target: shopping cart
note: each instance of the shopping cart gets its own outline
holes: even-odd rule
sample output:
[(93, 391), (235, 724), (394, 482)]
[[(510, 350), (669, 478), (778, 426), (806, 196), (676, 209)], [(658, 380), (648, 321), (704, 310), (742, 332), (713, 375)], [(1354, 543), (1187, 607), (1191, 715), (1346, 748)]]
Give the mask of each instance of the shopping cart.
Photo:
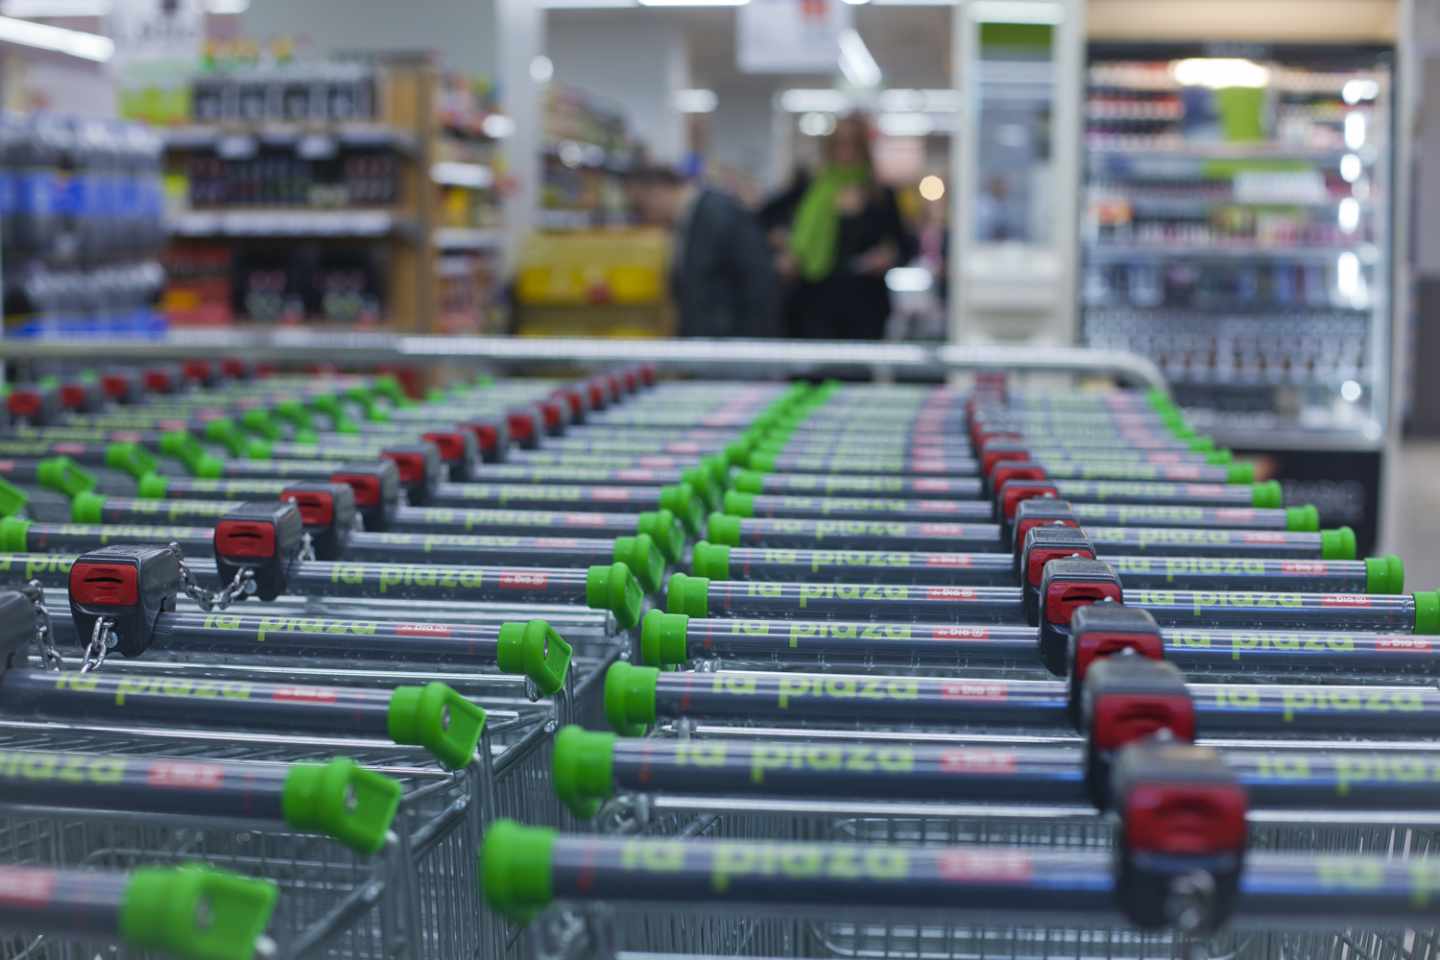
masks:
[[(1430, 871), (1415, 872), (1415, 861), (1381, 855), (1321, 857), (1254, 853), (1245, 861), (1228, 933), (1190, 936), (1126, 929), (1121, 879), (1109, 853), (959, 845), (859, 844), (795, 841), (758, 843), (705, 839), (642, 839), (564, 836), (508, 824), (494, 829), (483, 853), (484, 880), (491, 905), (530, 920), (529, 947), (542, 955), (691, 958), (736, 955), (761, 957), (1128, 958), (1385, 958), (1434, 957), (1433, 909), (1429, 903)], [(615, 944), (645, 943), (644, 952), (619, 951)]]
[(273, 884), (197, 867), (136, 869), (132, 871), (64, 870), (11, 865), (0, 867), (0, 955), (7, 957), (61, 958), (94, 956), (113, 951), (117, 943), (125, 944), (126, 952), (156, 950), (179, 960), (242, 960), (275, 954), (274, 943), (265, 933), (276, 896)]
[[(514, 677), (492, 677), (512, 694), (486, 713), (435, 681), (390, 692), (403, 671), (315, 669), (301, 660), (219, 664), (197, 659), (153, 661), (107, 658), (92, 672), (36, 670), (14, 664), (0, 681), (7, 749), (83, 751), (92, 755), (157, 754), (202, 772), (225, 760), (295, 762), (343, 753), (368, 768), (397, 773), (406, 787), (394, 836), (379, 859), (328, 846), (317, 851), (315, 838), (282, 829), (272, 841), (261, 827), (222, 819), (212, 830), (182, 829), (169, 806), (150, 819), (130, 814), (119, 827), (97, 818), (30, 817), (9, 821), (16, 848), (9, 859), (40, 856), (91, 863), (139, 862), (154, 855), (219, 863), (294, 884), (296, 895), (286, 897), (277, 922), (281, 949), (302, 956), (321, 949), (332, 956), (468, 955), (494, 934), (476, 903), (470, 855), (487, 819), (520, 812), (561, 825), (558, 802), (537, 803), (514, 783), (531, 782), (547, 768), (555, 715), (549, 704), (531, 704)], [(5, 620), (13, 628), (30, 606), (30, 598), (9, 594)], [(428, 744), (424, 752), (389, 742), (389, 736)], [(388, 703), (389, 720), (374, 726), (375, 708)], [(476, 690), (487, 688), (484, 678), (459, 676)], [(96, 664), (61, 657), (62, 668)], [(193, 796), (191, 809), (207, 809)]]

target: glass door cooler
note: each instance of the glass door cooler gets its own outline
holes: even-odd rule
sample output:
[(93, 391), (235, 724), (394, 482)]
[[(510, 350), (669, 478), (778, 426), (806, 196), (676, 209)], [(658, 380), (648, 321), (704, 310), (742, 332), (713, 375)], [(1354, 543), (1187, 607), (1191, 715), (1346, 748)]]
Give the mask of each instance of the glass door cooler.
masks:
[[(1390, 384), (1393, 49), (1380, 47), (1094, 44), (1089, 48), (1085, 105), (1080, 290), (1082, 342), (1095, 346), (1135, 350), (1153, 358), (1172, 382), (1177, 400), (1225, 446), (1266, 457), (1265, 466), (1290, 485), (1297, 502), (1316, 501), (1329, 520), (1354, 525), (1363, 540), (1373, 541)], [(1315, 457), (1333, 466), (1337, 454), (1353, 462), (1353, 477), (1309, 490), (1301, 479)]]

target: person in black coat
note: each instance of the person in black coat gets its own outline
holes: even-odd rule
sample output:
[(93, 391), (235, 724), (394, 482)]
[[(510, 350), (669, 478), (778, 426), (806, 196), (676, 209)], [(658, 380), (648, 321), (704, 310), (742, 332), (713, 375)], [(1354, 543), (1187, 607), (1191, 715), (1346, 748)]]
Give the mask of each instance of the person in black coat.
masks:
[(674, 243), (670, 273), (671, 292), (679, 313), (679, 335), (683, 337), (772, 337), (778, 335), (778, 284), (770, 249), (753, 215), (732, 195), (710, 187), (690, 183), (667, 167), (648, 167), (631, 175), (630, 194), (644, 221), (673, 229)]
[(890, 268), (908, 263), (915, 255), (915, 243), (903, 223), (894, 191), (876, 182), (871, 158), (869, 128), (864, 116), (854, 115), (841, 119), (826, 144), (824, 166), (810, 179), (797, 203), (785, 248), (780, 259), (780, 271), (795, 283), (789, 306), (792, 336), (823, 339), (882, 339), (891, 310), (891, 300), (885, 277)]

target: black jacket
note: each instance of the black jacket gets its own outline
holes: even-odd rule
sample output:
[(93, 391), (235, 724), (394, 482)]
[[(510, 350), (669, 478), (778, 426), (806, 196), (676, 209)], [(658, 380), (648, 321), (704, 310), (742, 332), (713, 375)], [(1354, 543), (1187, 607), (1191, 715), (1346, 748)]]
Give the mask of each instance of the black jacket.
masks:
[(895, 248), (898, 266), (908, 263), (915, 256), (916, 244), (903, 222), (894, 191), (885, 186), (874, 190), (861, 210), (854, 214), (840, 216), (838, 227), (835, 269), (821, 281), (797, 283), (790, 302), (792, 336), (825, 339), (883, 339), (891, 307), (891, 298), (884, 276), (857, 273), (853, 265), (855, 260), (877, 247), (888, 244)]
[(672, 292), (679, 311), (679, 335), (687, 337), (766, 337), (778, 335), (778, 285), (769, 249), (754, 217), (732, 196), (714, 189), (700, 188), (688, 218), (675, 238), (675, 257), (671, 269)]

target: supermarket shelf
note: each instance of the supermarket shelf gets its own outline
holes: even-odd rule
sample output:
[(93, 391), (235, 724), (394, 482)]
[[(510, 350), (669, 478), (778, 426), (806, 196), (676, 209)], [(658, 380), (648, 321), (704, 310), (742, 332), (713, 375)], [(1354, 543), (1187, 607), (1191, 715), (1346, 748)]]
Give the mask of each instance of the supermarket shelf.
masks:
[(590, 229), (595, 226), (593, 214), (589, 211), (578, 210), (541, 209), (537, 215), (537, 228), (543, 231), (552, 232), (581, 231)]
[(186, 237), (348, 237), (360, 238), (385, 237), (407, 226), (409, 221), (388, 211), (340, 210), (247, 210), (225, 211), (191, 211), (173, 215), (166, 222), (172, 235)]
[(239, 356), (265, 362), (299, 362), (319, 360), (360, 365), (386, 365), (438, 361), (466, 362), (500, 367), (561, 363), (605, 365), (645, 360), (668, 368), (692, 370), (805, 371), (840, 365), (924, 372), (1006, 369), (1010, 371), (1080, 375), (1111, 375), (1128, 384), (1166, 389), (1164, 378), (1152, 362), (1132, 353), (1076, 348), (984, 346), (941, 346), (909, 343), (771, 340), (549, 338), (403, 335), (342, 330), (273, 328), (262, 330), (180, 330), (153, 341), (17, 341), (0, 339), (0, 358), (14, 360), (39, 359), (91, 359), (100, 354), (112, 359), (162, 360), (204, 355), (214, 357)]
[(326, 125), (279, 124), (270, 123), (253, 126), (194, 125), (169, 128), (161, 132), (168, 150), (214, 149), (220, 152), (242, 152), (248, 139), (251, 151), (256, 144), (271, 147), (294, 146), (302, 149), (308, 142), (313, 150), (325, 140), (344, 147), (388, 148), (412, 154), (417, 148), (417, 139), (406, 131), (380, 124), (358, 123)]
[(1088, 318), (1095, 320), (1131, 319), (1143, 315), (1148, 319), (1181, 323), (1197, 318), (1225, 321), (1231, 324), (1257, 324), (1295, 319), (1298, 314), (1329, 321), (1338, 318), (1367, 321), (1370, 315), (1369, 308), (1328, 303), (1317, 305), (1300, 301), (1290, 305), (1238, 305), (1231, 303), (1222, 303), (1212, 306), (1161, 304), (1152, 305), (1135, 303), (1116, 304), (1088, 301), (1083, 304)]
[(1270, 143), (1238, 143), (1178, 141), (1173, 144), (1161, 145), (1138, 145), (1087, 143), (1084, 149), (1094, 156), (1138, 159), (1161, 158), (1178, 158), (1204, 160), (1299, 160), (1320, 163), (1337, 163), (1347, 154), (1357, 154), (1366, 165), (1376, 161), (1376, 153), (1373, 149), (1349, 150), (1342, 147), (1322, 148)]
[(605, 171), (617, 175), (629, 172), (633, 166), (633, 161), (630, 157), (611, 154), (603, 146), (567, 140), (545, 145), (544, 150), (545, 157), (557, 160), (568, 167), (581, 169)]
[(1379, 423), (1371, 419), (1341, 424), (1328, 417), (1293, 419), (1272, 414), (1240, 415), (1209, 411), (1213, 419), (1205, 415), (1206, 411), (1186, 409), (1187, 420), (1197, 431), (1212, 436), (1218, 445), (1239, 451), (1282, 451), (1378, 452), (1385, 447), (1384, 432)]
[(489, 250), (499, 248), (503, 242), (503, 231), (498, 228), (440, 228), (435, 230), (432, 236), (433, 245), (437, 248), (445, 250)]
[(467, 256), (460, 255), (456, 256), (443, 256), (436, 259), (436, 268), (435, 272), (437, 277), (451, 279), (469, 279), (475, 276), (477, 267), (475, 259)]
[(1255, 258), (1332, 261), (1344, 253), (1355, 253), (1363, 263), (1375, 263), (1380, 255), (1372, 244), (1338, 247), (1267, 247), (1252, 245), (1214, 246), (1208, 245), (1115, 245), (1101, 243), (1089, 246), (1085, 253), (1098, 259), (1119, 260), (1150, 260), (1172, 258), (1215, 259), (1251, 259)]
[(488, 189), (494, 186), (495, 180), (493, 171), (489, 166), (482, 164), (451, 161), (443, 161), (432, 164), (430, 172), (432, 181), (437, 185), (480, 190)]
[(1187, 216), (1207, 215), (1217, 207), (1270, 208), (1278, 207), (1313, 210), (1336, 210), (1344, 199), (1355, 199), (1360, 209), (1373, 211), (1376, 206), (1374, 201), (1351, 198), (1329, 199), (1312, 201), (1240, 199), (1230, 195), (1201, 198), (1151, 198), (1134, 195), (1134, 192), (1089, 186), (1091, 205), (1115, 202), (1125, 202), (1136, 215), (1148, 217)]

